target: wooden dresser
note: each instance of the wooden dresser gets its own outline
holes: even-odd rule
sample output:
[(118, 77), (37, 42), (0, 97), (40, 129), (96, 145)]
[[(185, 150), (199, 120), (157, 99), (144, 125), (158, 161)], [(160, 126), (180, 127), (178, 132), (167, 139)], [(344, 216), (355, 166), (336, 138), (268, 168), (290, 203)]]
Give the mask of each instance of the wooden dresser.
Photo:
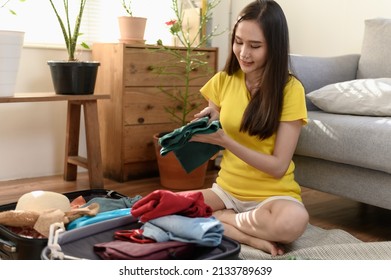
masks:
[[(120, 182), (147, 177), (158, 176), (158, 171), (152, 135), (165, 131), (171, 131), (179, 126), (169, 119), (170, 117), (163, 107), (174, 102), (159, 87), (170, 90), (174, 90), (183, 86), (183, 80), (179, 79), (174, 76), (158, 75), (153, 70), (157, 64), (161, 65), (167, 62), (172, 64), (172, 56), (164, 52), (158, 51), (157, 47), (145, 45), (128, 45), (120, 43), (95, 43), (92, 52), (93, 60), (100, 61), (101, 65), (99, 69), (95, 91), (100, 92), (110, 93), (111, 99), (99, 104), (98, 110), (99, 116), (104, 176)], [(198, 68), (195, 75), (200, 76), (200, 71), (205, 71), (203, 77), (191, 81), (192, 91), (198, 91), (213, 75), (217, 71), (218, 52), (217, 48), (200, 49), (208, 62), (208, 67)], [(176, 69), (180, 72), (184, 69)]]

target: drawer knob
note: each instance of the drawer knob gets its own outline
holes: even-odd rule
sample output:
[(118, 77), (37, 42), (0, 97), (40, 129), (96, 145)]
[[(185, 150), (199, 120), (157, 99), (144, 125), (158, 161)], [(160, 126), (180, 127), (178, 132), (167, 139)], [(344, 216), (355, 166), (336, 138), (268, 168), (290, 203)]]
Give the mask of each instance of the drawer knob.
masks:
[(137, 68), (135, 64), (131, 63), (129, 66), (129, 73), (131, 74), (135, 74), (137, 72)]
[(139, 117), (141, 118), (138, 118), (137, 122), (138, 120), (138, 123), (143, 124), (145, 120), (143, 117)]

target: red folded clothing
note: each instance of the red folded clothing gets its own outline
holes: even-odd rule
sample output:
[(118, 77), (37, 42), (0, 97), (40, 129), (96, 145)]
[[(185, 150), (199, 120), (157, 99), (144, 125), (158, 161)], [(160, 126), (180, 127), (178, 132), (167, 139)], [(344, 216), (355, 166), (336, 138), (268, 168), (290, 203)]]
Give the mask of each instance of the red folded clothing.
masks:
[(144, 223), (152, 219), (168, 215), (171, 215), (175, 214), (190, 217), (208, 217), (212, 215), (212, 211), (211, 207), (205, 204), (203, 194), (199, 191), (180, 193), (176, 193), (165, 190), (156, 190), (138, 201), (134, 204), (131, 210), (131, 214), (135, 217), (139, 217), (140, 222)]

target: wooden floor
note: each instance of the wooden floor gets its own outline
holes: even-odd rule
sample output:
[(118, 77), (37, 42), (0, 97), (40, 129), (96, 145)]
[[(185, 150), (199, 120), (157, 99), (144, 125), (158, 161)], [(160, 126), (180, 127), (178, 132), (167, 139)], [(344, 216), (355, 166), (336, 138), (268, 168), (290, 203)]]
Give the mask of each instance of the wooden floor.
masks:
[[(320, 192), (307, 188), (303, 188), (302, 193), (304, 203), (306, 206), (310, 215), (310, 223), (319, 227), (327, 229), (337, 228), (342, 229), (350, 233), (362, 241), (391, 241), (391, 211), (367, 205), (332, 195)], [(17, 201), (22, 194), (35, 190), (45, 190), (63, 193), (79, 190), (89, 189), (88, 177), (86, 173), (81, 173), (75, 182), (67, 182), (63, 180), (62, 176), (53, 176), (0, 182), (0, 205)], [(119, 183), (105, 178), (105, 189), (114, 190), (122, 194), (132, 197), (138, 194), (143, 196), (156, 189), (161, 189), (158, 178), (152, 178)], [(210, 186), (215, 178), (216, 172), (210, 171), (204, 186)]]

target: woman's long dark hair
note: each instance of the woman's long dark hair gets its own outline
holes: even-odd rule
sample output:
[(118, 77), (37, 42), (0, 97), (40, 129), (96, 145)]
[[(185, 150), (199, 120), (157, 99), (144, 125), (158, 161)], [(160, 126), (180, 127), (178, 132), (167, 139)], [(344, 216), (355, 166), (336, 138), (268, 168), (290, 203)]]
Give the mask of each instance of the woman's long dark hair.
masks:
[(241, 22), (247, 20), (254, 20), (258, 23), (264, 34), (267, 46), (267, 56), (265, 68), (262, 76), (258, 77), (260, 86), (251, 98), (243, 116), (240, 131), (247, 132), (253, 136), (257, 136), (261, 139), (265, 139), (271, 136), (277, 131), (283, 106), (283, 90), (289, 78), (288, 62), (289, 60), (289, 36), (288, 27), (285, 16), (281, 8), (275, 1), (269, 0), (258, 0), (251, 3), (244, 8), (240, 14), (240, 16), (233, 29), (231, 44), (231, 52), (226, 64), (224, 70), (228, 75), (232, 75), (240, 69), (240, 65), (232, 49), (235, 39), (237, 25)]

